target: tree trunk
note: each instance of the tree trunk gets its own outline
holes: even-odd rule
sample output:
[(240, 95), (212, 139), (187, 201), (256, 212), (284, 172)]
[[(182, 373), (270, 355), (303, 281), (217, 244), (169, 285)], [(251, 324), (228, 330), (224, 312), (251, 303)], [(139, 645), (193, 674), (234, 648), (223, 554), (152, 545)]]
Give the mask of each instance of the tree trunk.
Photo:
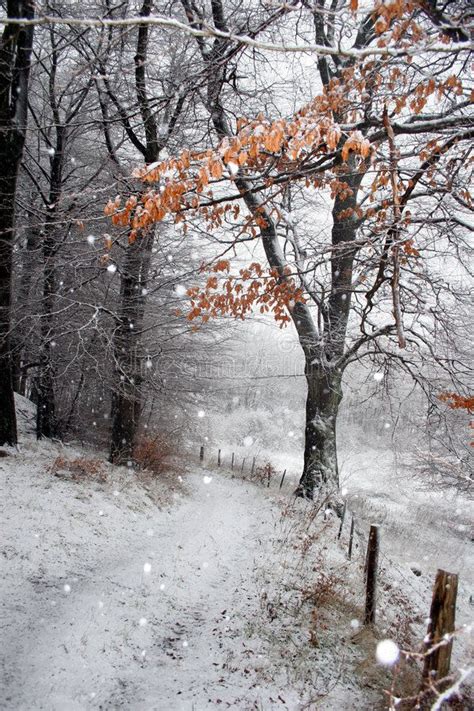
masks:
[[(33, 35), (33, 27), (22, 28), (18, 26), (6, 24), (0, 41), (0, 404), (0, 445), (6, 443), (13, 445), (17, 443), (17, 432), (13, 385), (10, 333), (11, 327), (12, 287), (15, 203), (18, 171), (22, 156), (25, 137), (27, 117), (27, 94)], [(7, 9), (8, 17), (34, 17), (34, 3), (30, 0), (8, 0)]]
[(330, 496), (336, 496), (339, 487), (336, 441), (336, 421), (340, 402), (342, 398), (341, 381), (341, 373), (334, 370), (324, 369), (307, 361), (305, 371), (307, 387), (304, 463), (303, 472), (296, 493), (299, 496), (312, 499), (315, 491)]
[(30, 289), (35, 268), (36, 254), (39, 244), (41, 233), (40, 228), (32, 227), (27, 231), (26, 243), (21, 252), (21, 269), (17, 283), (15, 300), (17, 313), (21, 314), (21, 325), (16, 328), (11, 341), (11, 348), (13, 360), (13, 387), (15, 391), (26, 397), (29, 376), (26, 364), (31, 360), (32, 350), (29, 343), (28, 328), (25, 324), (25, 313), (31, 319)]
[(116, 385), (112, 398), (112, 425), (110, 461), (116, 464), (125, 464), (133, 459), (133, 450), (142, 408), (141, 374), (140, 341), (140, 333), (143, 323), (146, 300), (146, 286), (153, 242), (153, 234), (141, 237), (127, 247), (121, 282), (121, 307), (118, 326), (115, 331), (113, 345), (115, 364)]
[(305, 353), (307, 389), (304, 466), (296, 494), (308, 498), (313, 498), (314, 491), (329, 497), (339, 507), (336, 495), (339, 488), (336, 433), (336, 422), (342, 395), (341, 383), (343, 370), (341, 359), (344, 354), (352, 293), (352, 279), (354, 258), (357, 252), (356, 238), (357, 228), (356, 208), (357, 204), (357, 192), (363, 175), (349, 159), (349, 163), (354, 168), (353, 173), (341, 177), (350, 189), (344, 194), (335, 198), (332, 213), (333, 222), (331, 240), (333, 251), (331, 258), (331, 290), (322, 314), (324, 325), (322, 346), (311, 344), (307, 337), (308, 329), (299, 315), (294, 321), (302, 347)]
[(57, 288), (56, 281), (56, 257), (59, 246), (56, 226), (63, 186), (64, 153), (67, 140), (67, 125), (61, 123), (60, 115), (55, 92), (56, 73), (59, 59), (54, 41), (52, 41), (52, 62), (49, 80), (49, 97), (55, 128), (54, 154), (50, 161), (49, 190), (43, 241), (43, 294), (41, 314), (41, 338), (38, 388), (37, 426), (36, 430), (37, 438), (47, 437), (51, 438), (59, 435), (55, 398), (55, 366), (53, 356), (55, 324), (54, 311)]
[(0, 404), (0, 445), (4, 444), (15, 445), (17, 441), (17, 431), (13, 384), (13, 368), (10, 337), (12, 296), (11, 289), (13, 268), (14, 216), (14, 203), (16, 188), (16, 176), (20, 157), (13, 143), (13, 136), (10, 141), (5, 126), (0, 126)]
[(55, 266), (56, 252), (54, 219), (56, 214), (55, 206), (53, 207), (46, 219), (43, 247), (44, 270), (43, 277), (43, 297), (41, 313), (41, 339), (39, 373), (37, 388), (38, 399), (37, 408), (36, 434), (38, 439), (44, 437), (51, 438), (58, 435), (55, 399), (55, 370), (52, 355), (54, 326), (53, 321), (53, 316), (56, 288), (56, 271)]

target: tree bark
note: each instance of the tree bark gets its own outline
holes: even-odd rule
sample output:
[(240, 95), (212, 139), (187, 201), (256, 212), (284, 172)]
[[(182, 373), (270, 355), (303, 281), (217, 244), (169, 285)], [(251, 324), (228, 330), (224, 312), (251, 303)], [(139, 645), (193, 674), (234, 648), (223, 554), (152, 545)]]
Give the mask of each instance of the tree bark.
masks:
[(336, 428), (337, 417), (343, 394), (341, 381), (345, 365), (343, 359), (351, 304), (353, 264), (357, 251), (356, 240), (358, 225), (356, 217), (357, 194), (363, 174), (352, 164), (353, 172), (340, 178), (350, 188), (345, 195), (335, 197), (332, 213), (333, 223), (331, 237), (332, 252), (331, 259), (331, 289), (327, 302), (322, 309), (323, 327), (320, 340), (317, 346), (308, 345), (304, 324), (300, 318), (293, 319), (306, 360), (305, 369), (307, 384), (304, 467), (295, 495), (312, 499), (315, 490), (330, 497), (337, 504), (335, 495), (339, 488)]
[[(134, 443), (140, 420), (143, 396), (141, 386), (142, 379), (140, 335), (147, 301), (146, 287), (154, 239), (153, 231), (146, 234), (140, 234), (134, 242), (127, 245), (121, 280), (121, 297), (119, 323), (114, 335), (114, 349), (116, 382), (112, 398), (112, 425), (110, 459), (112, 463), (123, 464), (133, 460)], [(141, 24), (138, 29), (137, 50), (134, 58), (135, 70), (135, 92), (145, 139), (143, 143), (130, 125), (126, 112), (112, 92), (109, 83), (105, 82), (107, 93), (117, 109), (128, 137), (132, 143), (141, 153), (146, 164), (156, 162), (174, 129), (184, 105), (184, 96), (179, 95), (163, 135), (158, 129), (157, 114), (153, 107), (155, 99), (147, 85), (146, 68), (148, 57), (149, 35), (150, 29), (147, 24)], [(140, 16), (149, 17), (153, 9), (153, 0), (143, 0)], [(104, 128), (111, 159), (118, 165), (117, 158), (113, 150), (106, 122)], [(106, 107), (102, 101), (103, 115)]]
[(41, 344), (38, 386), (38, 399), (36, 432), (38, 440), (43, 437), (51, 438), (59, 435), (55, 398), (55, 368), (52, 351), (53, 347), (55, 327), (54, 320), (54, 309), (57, 291), (56, 264), (56, 256), (59, 249), (56, 222), (59, 203), (62, 192), (62, 181), (66, 127), (59, 124), (59, 115), (53, 103), (53, 113), (56, 124), (56, 139), (54, 156), (51, 161), (50, 187), (43, 240), (43, 294), (41, 314)]
[(36, 435), (39, 440), (44, 437), (51, 438), (58, 435), (55, 398), (55, 370), (52, 355), (54, 326), (53, 322), (54, 318), (53, 314), (56, 290), (56, 270), (55, 266), (56, 250), (53, 219), (56, 212), (53, 202), (53, 206), (48, 213), (45, 226), (45, 233), (43, 241), (43, 257), (44, 261), (43, 284), (43, 296), (41, 314), (41, 337), (39, 371), (39, 376), (37, 382), (37, 394), (38, 398), (37, 405)]
[(319, 365), (307, 361), (305, 371), (307, 386), (304, 462), (303, 472), (295, 494), (312, 500), (315, 490), (332, 498), (337, 494), (339, 487), (336, 436), (336, 424), (339, 405), (342, 399), (341, 378), (341, 373), (335, 370), (325, 369)]
[[(6, 443), (12, 445), (17, 444), (17, 432), (12, 373), (13, 369), (10, 337), (11, 325), (12, 289), (15, 201), (18, 171), (23, 152), (27, 119), (27, 94), (33, 35), (33, 27), (26, 28), (7, 24), (3, 32), (0, 45), (0, 404), (0, 444)], [(34, 5), (32, 0), (8, 0), (7, 7), (8, 17), (23, 17), (32, 18), (34, 14)]]
[(113, 345), (115, 364), (115, 388), (112, 398), (112, 426), (110, 456), (110, 462), (117, 464), (125, 464), (132, 460), (136, 433), (139, 425), (142, 406), (141, 373), (140, 338), (146, 303), (146, 287), (153, 242), (153, 233), (141, 237), (127, 247), (121, 280), (121, 304), (117, 328), (114, 334)]
[(21, 252), (21, 267), (16, 289), (16, 308), (21, 317), (22, 324), (16, 328), (11, 341), (11, 348), (13, 360), (13, 390), (23, 396), (27, 396), (28, 377), (28, 369), (26, 365), (31, 357), (29, 346), (28, 330), (24, 323), (26, 314), (31, 318), (30, 288), (35, 267), (35, 256), (38, 249), (41, 236), (40, 228), (32, 227), (27, 231), (26, 243)]

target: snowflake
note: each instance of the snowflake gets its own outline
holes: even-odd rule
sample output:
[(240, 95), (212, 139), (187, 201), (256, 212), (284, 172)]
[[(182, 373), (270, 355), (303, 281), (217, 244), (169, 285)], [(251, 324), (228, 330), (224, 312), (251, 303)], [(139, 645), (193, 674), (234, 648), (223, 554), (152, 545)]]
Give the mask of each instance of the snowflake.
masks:
[(387, 639), (382, 641), (377, 644), (376, 653), (376, 658), (379, 663), (386, 666), (390, 666), (394, 665), (397, 661), (399, 657), (400, 652), (399, 648), (395, 642), (389, 639)]

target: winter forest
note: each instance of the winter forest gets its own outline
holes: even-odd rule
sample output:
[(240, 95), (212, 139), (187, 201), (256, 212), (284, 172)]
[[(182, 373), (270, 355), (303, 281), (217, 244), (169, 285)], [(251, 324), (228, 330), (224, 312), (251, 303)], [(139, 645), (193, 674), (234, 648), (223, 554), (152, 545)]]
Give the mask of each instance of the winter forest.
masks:
[(472, 330), (472, 177), (474, 8), (467, 0), (28, 0), (1, 0), (0, 22), (0, 479), (1, 483), (0, 708), (9, 711), (209, 711), (474, 709), (473, 639), (474, 585)]

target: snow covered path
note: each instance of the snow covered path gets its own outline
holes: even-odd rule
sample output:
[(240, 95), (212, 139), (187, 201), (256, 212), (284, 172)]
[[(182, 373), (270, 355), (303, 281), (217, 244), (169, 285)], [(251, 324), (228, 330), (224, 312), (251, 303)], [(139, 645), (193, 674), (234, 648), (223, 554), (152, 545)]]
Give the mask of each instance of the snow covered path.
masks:
[[(272, 523), (272, 505), (263, 492), (247, 483), (204, 472), (186, 477), (191, 494), (166, 511), (150, 505), (143, 511), (118, 506), (118, 492), (96, 490), (88, 496), (76, 488), (81, 485), (55, 481), (52, 488), (40, 478), (26, 511), (20, 495), (21, 473), (15, 472), (15, 481), (6, 475), (9, 498), (6, 548), (25, 576), (7, 577), (2, 590), (2, 631), (6, 695), (0, 706), (7, 709), (42, 709), (68, 711), (83, 709), (142, 709), (164, 711), (227, 708), (252, 709), (261, 698), (254, 666), (260, 652), (248, 635), (248, 620), (259, 614), (260, 604), (254, 569), (265, 555), (265, 542), (258, 537)], [(69, 487), (66, 508), (53, 505), (63, 487)], [(41, 523), (45, 515), (58, 517), (47, 525), (49, 541), (42, 539)], [(34, 541), (31, 551), (20, 550), (21, 540)]]

